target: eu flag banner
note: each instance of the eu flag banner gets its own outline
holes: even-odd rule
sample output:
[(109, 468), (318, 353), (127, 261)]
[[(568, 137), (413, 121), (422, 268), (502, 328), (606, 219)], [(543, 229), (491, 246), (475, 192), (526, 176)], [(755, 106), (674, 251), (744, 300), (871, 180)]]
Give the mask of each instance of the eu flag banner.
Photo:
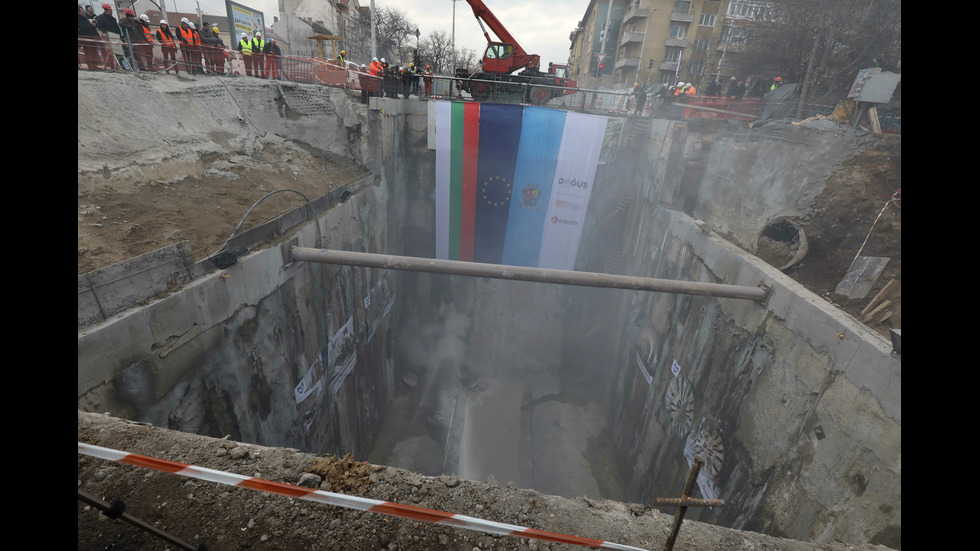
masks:
[(605, 129), (606, 118), (531, 106), (439, 101), (435, 107), (436, 155), (436, 258), (516, 265), (573, 269)]
[(532, 267), (537, 267), (541, 244), (541, 230), (544, 225), (549, 204), (554, 173), (565, 122), (566, 111), (528, 106), (525, 111), (515, 174), (514, 193), (511, 203), (502, 264)]

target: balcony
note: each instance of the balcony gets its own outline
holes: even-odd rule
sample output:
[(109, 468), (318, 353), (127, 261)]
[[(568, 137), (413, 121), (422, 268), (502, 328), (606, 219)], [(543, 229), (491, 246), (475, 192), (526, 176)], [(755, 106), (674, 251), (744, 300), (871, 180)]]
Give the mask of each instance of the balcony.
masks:
[(672, 12), (670, 18), (671, 22), (686, 22), (688, 23), (693, 22), (694, 16), (693, 10), (690, 10), (686, 12)]
[(676, 72), (678, 68), (679, 62), (662, 62), (658, 68), (662, 71), (671, 71)]
[(645, 34), (646, 33), (638, 33), (635, 32), (631, 33), (623, 33), (623, 34), (619, 42), (619, 46), (623, 46), (632, 43), (637, 43), (642, 44)]
[(684, 38), (680, 38), (668, 37), (665, 41), (665, 47), (673, 47), (686, 48), (690, 45), (688, 39)]
[(631, 57), (617, 60), (614, 66), (614, 69), (629, 68), (638, 68), (640, 61), (640, 57)]
[(648, 7), (636, 7), (634, 3), (630, 3), (623, 16), (623, 22), (627, 24), (649, 16), (650, 15), (650, 11)]

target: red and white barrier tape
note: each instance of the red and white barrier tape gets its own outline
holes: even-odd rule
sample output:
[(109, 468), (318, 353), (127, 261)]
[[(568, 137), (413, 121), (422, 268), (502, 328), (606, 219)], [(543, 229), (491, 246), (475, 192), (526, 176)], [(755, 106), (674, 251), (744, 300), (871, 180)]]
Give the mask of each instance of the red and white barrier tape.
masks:
[(868, 241), (875, 225), (889, 204), (894, 201), (901, 199), (901, 188), (892, 195), (879, 212), (868, 233), (857, 254), (852, 262), (851, 267), (860, 255)]
[(445, 525), (505, 536), (515, 536), (597, 548), (627, 551), (647, 551), (640, 548), (599, 540), (567, 535), (502, 523), (419, 507), (328, 492), (210, 469), (152, 457), (120, 451), (78, 442), (78, 453), (116, 462), (148, 468), (222, 484), (241, 487), (347, 508)]

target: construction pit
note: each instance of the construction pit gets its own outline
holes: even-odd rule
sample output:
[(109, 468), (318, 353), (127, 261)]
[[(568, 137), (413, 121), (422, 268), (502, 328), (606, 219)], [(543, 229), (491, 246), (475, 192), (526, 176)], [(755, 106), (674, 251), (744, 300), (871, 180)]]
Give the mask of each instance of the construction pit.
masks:
[[(869, 134), (848, 127), (773, 121), (748, 126), (727, 121), (621, 120), (607, 128), (576, 271), (765, 288), (765, 301), (565, 285), (306, 262), (293, 259), (290, 251), (308, 248), (434, 258), (435, 165), (430, 102), (413, 98), (360, 104), (340, 89), (252, 79), (78, 73), (79, 273), (78, 370), (79, 443), (283, 483), (391, 502), (645, 549), (663, 549), (678, 508), (653, 505), (656, 499), (682, 496), (695, 454), (707, 460), (691, 497), (722, 499), (724, 507), (688, 507), (673, 549), (901, 549), (901, 429), (900, 273), (900, 137)], [(125, 502), (127, 513), (186, 541), (213, 549), (581, 549), (559, 541), (488, 533), (296, 499), (101, 459), (79, 452), (79, 491)], [(78, 549), (173, 549), (174, 545), (79, 501)], [(837, 292), (857, 257), (875, 259), (880, 269), (851, 285), (851, 297)], [(316, 392), (301, 396), (296, 389), (312, 373), (327, 369)], [(330, 349), (345, 351), (320, 367), (316, 362)], [(132, 109), (105, 111), (107, 96)]]

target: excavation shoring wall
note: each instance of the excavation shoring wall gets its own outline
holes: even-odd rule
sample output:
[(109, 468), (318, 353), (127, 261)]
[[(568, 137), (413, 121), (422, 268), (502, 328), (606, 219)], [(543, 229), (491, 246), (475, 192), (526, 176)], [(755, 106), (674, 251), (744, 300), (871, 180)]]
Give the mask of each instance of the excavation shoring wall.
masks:
[[(601, 398), (601, 409), (583, 409), (583, 418), (604, 417), (596, 429), (610, 445), (624, 499), (641, 502), (679, 493), (694, 452), (708, 459), (699, 492), (728, 502), (724, 509), (688, 511), (690, 518), (797, 539), (900, 545), (900, 360), (890, 356), (890, 346), (787, 277), (709, 231), (732, 222), (721, 213), (701, 223), (682, 211), (726, 184), (685, 175), (685, 149), (692, 138), (682, 123), (655, 120), (649, 131), (600, 168), (577, 269), (717, 283), (768, 286), (774, 290), (767, 304), (724, 299), (498, 282), (288, 262), (288, 245), (252, 252), (230, 268), (204, 275), (170, 296), (79, 330), (78, 407), (190, 432), (320, 453), (369, 454), (400, 377), (418, 366), (418, 355), (408, 343), (422, 341), (422, 329), (450, 336), (465, 347), (444, 358), (432, 353), (422, 375), (438, 387), (443, 368), (458, 378), (502, 377), (517, 370), (544, 378), (554, 394), (582, 393)], [(432, 257), (434, 153), (428, 146), (426, 106), (422, 101), (375, 101), (365, 124), (380, 181), (320, 215), (324, 247)], [(430, 414), (445, 431), (440, 452), (447, 473), (460, 464), (460, 430), (443, 400), (435, 399)], [(786, 143), (758, 142), (745, 153), (777, 167), (795, 165), (802, 151)], [(331, 349), (347, 360), (322, 379), (322, 392), (301, 396), (298, 385), (317, 371), (317, 357), (332, 365)], [(315, 246), (319, 236), (311, 223), (285, 239), (298, 246)], [(761, 176), (769, 193), (791, 193), (801, 182)], [(762, 185), (749, 176), (728, 179), (749, 192)], [(549, 457), (534, 451), (520, 461), (541, 466)], [(540, 385), (524, 401), (548, 404)], [(451, 364), (460, 352), (469, 359), (464, 366)], [(355, 335), (344, 351), (344, 327)]]

